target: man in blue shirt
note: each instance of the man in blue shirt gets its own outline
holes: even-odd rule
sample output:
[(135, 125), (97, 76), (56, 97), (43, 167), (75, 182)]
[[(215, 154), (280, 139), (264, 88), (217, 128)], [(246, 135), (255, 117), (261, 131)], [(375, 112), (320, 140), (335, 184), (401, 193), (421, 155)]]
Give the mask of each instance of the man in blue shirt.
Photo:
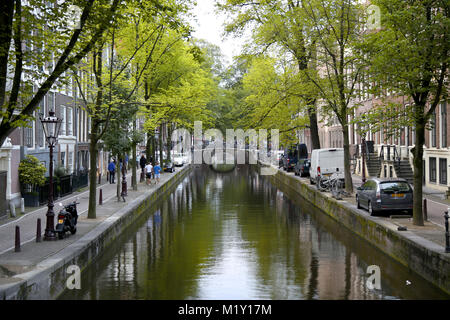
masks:
[(113, 160), (111, 160), (108, 166), (108, 170), (110, 174), (110, 184), (113, 184), (114, 183), (115, 169), (115, 164)]
[(154, 176), (155, 174), (156, 183), (159, 183), (161, 168), (159, 165), (159, 162), (156, 162), (156, 164), (153, 168)]

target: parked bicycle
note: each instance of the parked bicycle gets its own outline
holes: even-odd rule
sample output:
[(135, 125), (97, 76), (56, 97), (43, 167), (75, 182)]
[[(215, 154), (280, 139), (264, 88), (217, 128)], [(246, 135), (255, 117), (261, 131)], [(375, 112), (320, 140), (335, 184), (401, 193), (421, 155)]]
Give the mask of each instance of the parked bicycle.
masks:
[(316, 185), (318, 190), (321, 191), (331, 192), (332, 196), (337, 199), (342, 199), (344, 184), (343, 180), (339, 172), (335, 172), (330, 176), (329, 177), (323, 176), (318, 176), (317, 179)]

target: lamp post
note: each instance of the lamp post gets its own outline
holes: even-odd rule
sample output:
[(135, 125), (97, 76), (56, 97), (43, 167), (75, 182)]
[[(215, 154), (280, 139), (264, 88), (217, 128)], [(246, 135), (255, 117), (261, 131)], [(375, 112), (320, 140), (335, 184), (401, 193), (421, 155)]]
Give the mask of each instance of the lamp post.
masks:
[(56, 118), (54, 110), (49, 110), (49, 116), (45, 117), (41, 113), (39, 117), (43, 127), (44, 134), (50, 150), (49, 177), (49, 184), (48, 205), (48, 209), (46, 215), (46, 227), (44, 236), (44, 240), (50, 241), (51, 240), (56, 240), (55, 232), (54, 227), (54, 213), (53, 209), (54, 205), (53, 200), (53, 150), (56, 145), (57, 139), (61, 125), (62, 119)]

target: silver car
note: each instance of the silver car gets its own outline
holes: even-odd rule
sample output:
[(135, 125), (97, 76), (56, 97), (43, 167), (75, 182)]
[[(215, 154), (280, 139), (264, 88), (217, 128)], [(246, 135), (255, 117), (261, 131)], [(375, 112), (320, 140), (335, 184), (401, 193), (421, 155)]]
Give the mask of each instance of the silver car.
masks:
[(368, 180), (361, 186), (357, 188), (356, 200), (358, 208), (366, 208), (371, 216), (381, 212), (392, 211), (406, 211), (410, 214), (412, 214), (413, 206), (413, 190), (409, 184), (405, 179), (397, 178), (373, 178)]

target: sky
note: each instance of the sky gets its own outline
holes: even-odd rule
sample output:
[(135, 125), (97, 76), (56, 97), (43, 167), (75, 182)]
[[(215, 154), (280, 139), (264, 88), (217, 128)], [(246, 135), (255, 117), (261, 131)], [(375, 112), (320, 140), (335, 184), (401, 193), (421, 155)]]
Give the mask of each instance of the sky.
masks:
[(224, 64), (227, 65), (231, 64), (233, 56), (241, 53), (241, 49), (243, 44), (243, 40), (238, 38), (237, 39), (231, 36), (223, 37), (224, 23), (226, 19), (226, 14), (219, 14), (215, 13), (214, 0), (197, 0), (197, 5), (193, 11), (197, 18), (197, 22), (193, 21), (192, 24), (195, 29), (193, 36), (197, 38), (206, 40), (211, 43), (219, 46), (225, 58)]

